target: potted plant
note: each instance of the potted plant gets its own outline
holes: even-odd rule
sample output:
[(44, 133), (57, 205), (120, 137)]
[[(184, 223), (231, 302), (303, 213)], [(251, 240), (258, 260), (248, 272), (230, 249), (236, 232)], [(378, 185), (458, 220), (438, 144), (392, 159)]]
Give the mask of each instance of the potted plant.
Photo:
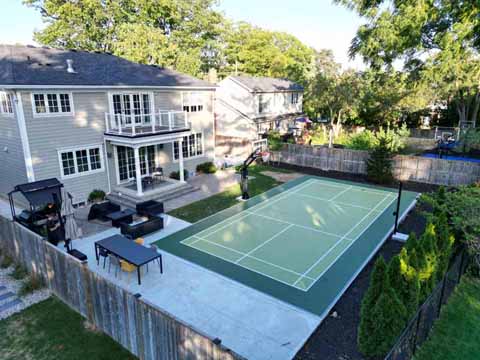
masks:
[(105, 193), (103, 190), (98, 189), (94, 189), (89, 195), (88, 200), (90, 203), (96, 203), (103, 202), (105, 199), (106, 194)]

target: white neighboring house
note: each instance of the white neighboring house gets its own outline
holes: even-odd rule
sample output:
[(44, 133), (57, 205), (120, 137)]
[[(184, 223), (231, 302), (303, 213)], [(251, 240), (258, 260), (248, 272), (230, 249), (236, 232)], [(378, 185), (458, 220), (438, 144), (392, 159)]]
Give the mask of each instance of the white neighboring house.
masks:
[(282, 133), (288, 132), (295, 124), (295, 119), (302, 115), (303, 87), (289, 80), (264, 77), (236, 76), (230, 76), (218, 83), (215, 105), (216, 149), (216, 155), (245, 156), (252, 148), (252, 141), (261, 139), (263, 135), (272, 130), (276, 130)]
[[(143, 200), (160, 199), (187, 191), (192, 187), (184, 182), (182, 168), (192, 173), (200, 162), (214, 161), (214, 125), (213, 102), (216, 87), (207, 82), (164, 68), (131, 62), (110, 54), (26, 46), (0, 45), (0, 195), (5, 194), (18, 184), (57, 177), (73, 196), (76, 203), (85, 202), (92, 189), (101, 189), (110, 194), (112, 199), (125, 205), (133, 205)], [(162, 168), (166, 177), (155, 182), (150, 181)], [(172, 171), (180, 171), (180, 179), (176, 181), (167, 177)]]

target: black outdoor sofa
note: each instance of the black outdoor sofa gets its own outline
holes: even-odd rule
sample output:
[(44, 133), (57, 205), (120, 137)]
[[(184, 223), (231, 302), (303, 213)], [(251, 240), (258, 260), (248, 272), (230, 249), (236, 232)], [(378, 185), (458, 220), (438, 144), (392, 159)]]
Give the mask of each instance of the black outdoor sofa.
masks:
[(120, 209), (122, 208), (118, 205), (110, 202), (111, 201), (107, 201), (101, 203), (93, 204), (90, 209), (88, 216), (88, 221), (92, 220), (97, 219), (101, 221), (109, 221), (109, 219), (105, 216), (108, 214), (122, 210)]
[(127, 237), (131, 239), (135, 239), (160, 230), (163, 229), (164, 225), (163, 218), (154, 216), (143, 222), (134, 224), (121, 223), (120, 228), (122, 234)]
[(162, 202), (159, 202), (154, 200), (150, 200), (137, 204), (136, 207), (136, 211), (138, 215), (143, 216), (151, 217), (160, 215), (160, 214), (164, 213), (164, 206)]

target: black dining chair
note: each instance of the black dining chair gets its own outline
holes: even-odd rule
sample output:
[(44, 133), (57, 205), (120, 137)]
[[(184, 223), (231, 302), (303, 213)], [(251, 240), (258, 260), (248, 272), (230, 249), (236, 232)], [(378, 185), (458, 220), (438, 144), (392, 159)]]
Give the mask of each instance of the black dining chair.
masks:
[(109, 251), (108, 251), (103, 248), (99, 247), (99, 256), (97, 260), (97, 265), (99, 265), (100, 259), (100, 257), (103, 257), (103, 267), (105, 270), (106, 265), (106, 261), (109, 255)]

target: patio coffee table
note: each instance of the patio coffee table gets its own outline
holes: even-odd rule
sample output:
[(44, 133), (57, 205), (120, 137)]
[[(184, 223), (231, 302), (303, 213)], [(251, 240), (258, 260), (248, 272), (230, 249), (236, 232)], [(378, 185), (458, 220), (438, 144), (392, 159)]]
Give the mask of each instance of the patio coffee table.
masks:
[(157, 259), (159, 259), (160, 273), (163, 273), (162, 255), (154, 249), (145, 247), (136, 243), (133, 241), (121, 235), (115, 235), (95, 242), (95, 251), (97, 262), (99, 258), (99, 248), (102, 248), (121, 259), (133, 265), (137, 268), (138, 284), (141, 285), (141, 278), (140, 267)]
[(121, 223), (129, 223), (133, 222), (133, 216), (136, 212), (130, 209), (124, 209), (126, 210), (117, 211), (106, 215), (106, 218), (112, 220), (112, 226), (117, 228), (121, 226)]

